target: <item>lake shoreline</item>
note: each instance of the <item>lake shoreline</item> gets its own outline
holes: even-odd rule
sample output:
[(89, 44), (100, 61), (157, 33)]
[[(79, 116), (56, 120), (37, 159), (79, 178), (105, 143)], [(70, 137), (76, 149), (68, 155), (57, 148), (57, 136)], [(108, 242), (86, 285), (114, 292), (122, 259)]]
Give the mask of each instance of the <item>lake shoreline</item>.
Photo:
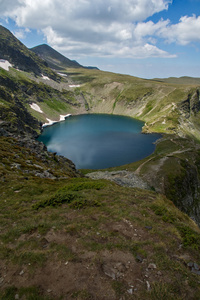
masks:
[(56, 126), (45, 126), (39, 138), (47, 147), (49, 151), (56, 152), (60, 155), (64, 156), (71, 160), (75, 163), (77, 169), (103, 169), (127, 164), (141, 159), (153, 153), (155, 149), (155, 141), (161, 137), (159, 134), (142, 134), (142, 127), (144, 122), (128, 116), (113, 115), (107, 114), (78, 114), (76, 115), (72, 115), (72, 117), (58, 125), (59, 121), (51, 124)]

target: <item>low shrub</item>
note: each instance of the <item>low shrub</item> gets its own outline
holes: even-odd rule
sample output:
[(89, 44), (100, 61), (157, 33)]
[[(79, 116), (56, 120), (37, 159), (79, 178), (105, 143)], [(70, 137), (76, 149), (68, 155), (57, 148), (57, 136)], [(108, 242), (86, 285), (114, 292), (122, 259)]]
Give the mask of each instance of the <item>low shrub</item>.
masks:
[(33, 205), (33, 208), (37, 210), (37, 209), (42, 208), (49, 206), (56, 207), (62, 205), (64, 203), (70, 203), (75, 197), (75, 195), (71, 193), (66, 193), (59, 191), (55, 193), (55, 194), (52, 198), (45, 200), (40, 201), (37, 203)]
[(80, 198), (75, 200), (70, 203), (69, 207), (75, 209), (82, 209), (88, 207), (98, 207), (102, 205), (99, 201), (95, 200), (91, 200), (83, 199)]
[(84, 182), (72, 183), (67, 185), (60, 190), (63, 191), (79, 191), (87, 189), (86, 190), (92, 189), (99, 190), (104, 187), (104, 184), (100, 182), (90, 181), (86, 181)]
[(151, 205), (151, 209), (153, 210), (156, 215), (162, 216), (162, 220), (165, 222), (171, 223), (175, 223), (174, 222), (176, 219), (172, 212), (170, 212), (164, 205), (160, 205), (155, 204)]
[(199, 234), (193, 230), (189, 227), (184, 225), (180, 226), (177, 226), (177, 230), (178, 229), (180, 233), (182, 238), (183, 238), (183, 243), (184, 247), (185, 247), (189, 246), (193, 248), (193, 249), (200, 250), (200, 234)]
[(101, 189), (104, 185), (104, 184), (100, 182), (90, 181), (82, 181), (84, 182), (71, 183), (58, 190), (50, 199), (46, 199), (39, 202), (33, 205), (33, 208), (37, 210), (40, 208), (43, 208), (48, 206), (55, 207), (62, 205), (64, 203), (71, 203), (70, 207), (76, 209), (84, 208), (87, 207), (98, 206), (102, 205), (96, 200), (86, 200), (81, 194), (77, 193), (82, 190), (88, 190), (93, 189), (97, 190)]

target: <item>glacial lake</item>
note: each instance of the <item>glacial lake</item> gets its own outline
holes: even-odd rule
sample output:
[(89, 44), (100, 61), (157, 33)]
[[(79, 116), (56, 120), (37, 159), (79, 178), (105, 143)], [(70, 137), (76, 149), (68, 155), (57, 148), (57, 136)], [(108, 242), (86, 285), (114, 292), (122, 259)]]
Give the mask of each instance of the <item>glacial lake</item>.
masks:
[(65, 121), (54, 124), (54, 125), (45, 127), (38, 139), (44, 143), (49, 151), (53, 152), (66, 157), (74, 162), (77, 169), (100, 169), (122, 165), (137, 161), (151, 154), (155, 150), (155, 146), (154, 142), (162, 136), (158, 134), (142, 134), (141, 131), (144, 123), (129, 117), (116, 115), (100, 114), (84, 114), (86, 115), (69, 116)]

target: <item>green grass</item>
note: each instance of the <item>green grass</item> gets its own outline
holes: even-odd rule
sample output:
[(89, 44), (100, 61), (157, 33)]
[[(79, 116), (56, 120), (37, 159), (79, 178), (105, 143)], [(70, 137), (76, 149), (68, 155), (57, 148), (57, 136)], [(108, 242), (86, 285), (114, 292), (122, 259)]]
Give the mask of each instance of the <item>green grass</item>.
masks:
[[(76, 209), (84, 208), (88, 206), (100, 206), (101, 204), (99, 201), (95, 200), (89, 200), (89, 201), (83, 198), (84, 196), (80, 193), (75, 193), (84, 190), (90, 190), (92, 189), (99, 190), (104, 187), (105, 184), (101, 183), (103, 182), (94, 182), (87, 180), (86, 180), (82, 182), (77, 182), (74, 179), (75, 183), (73, 184), (69, 184), (62, 188), (57, 191), (51, 198), (44, 200), (38, 202), (33, 205), (33, 208), (36, 209), (47, 207), (47, 206), (56, 207), (63, 204), (64, 203), (70, 203), (70, 207)], [(77, 180), (80, 181), (80, 179)]]
[(45, 296), (41, 295), (41, 292), (39, 287), (26, 287), (28, 288), (23, 287), (18, 289), (16, 287), (12, 286), (7, 288), (6, 289), (0, 297), (1, 300), (11, 300), (16, 299), (16, 295), (18, 295), (19, 298), (24, 298), (28, 300), (51, 300), (52, 298), (48, 296)]
[(93, 298), (93, 296), (85, 289), (81, 290), (80, 290), (72, 293), (71, 298), (72, 296), (72, 299), (89, 300), (92, 300)]
[[(162, 297), (174, 295), (174, 300), (185, 293), (178, 284), (179, 292), (174, 291), (175, 285), (169, 288), (168, 277), (172, 278), (178, 274), (184, 278), (185, 274), (191, 279), (190, 271), (180, 262), (173, 261), (172, 254), (178, 255), (177, 239), (181, 244), (192, 240), (193, 245), (198, 244), (198, 231), (186, 217), (164, 198), (153, 192), (136, 189), (124, 188), (102, 180), (98, 181), (82, 178), (51, 182), (44, 179), (29, 180), (19, 184), (14, 180), (9, 183), (6, 190), (2, 187), (0, 192), (4, 194), (6, 202), (1, 202), (1, 223), (2, 227), (1, 238), (2, 246), (0, 259), (9, 262), (15, 267), (19, 266), (23, 267), (29, 266), (29, 271), (32, 276), (43, 267), (56, 261), (56, 265), (63, 264), (67, 261), (74, 266), (81, 262), (86, 263), (82, 257), (82, 253), (93, 253), (94, 258), (91, 262), (95, 268), (103, 258), (102, 253), (119, 253), (129, 253), (135, 261), (138, 254), (148, 261), (154, 262), (163, 273), (162, 283), (151, 283), (152, 290), (148, 293), (150, 299), (154, 299), (158, 296)], [(32, 205), (43, 202), (47, 199), (60, 198), (71, 193), (81, 198), (74, 198), (69, 205), (65, 201), (54, 207), (47, 206), (38, 210), (33, 210)], [(104, 277), (117, 297), (127, 294), (129, 283), (127, 279), (114, 281)], [(191, 260), (199, 261), (199, 252), (195, 246), (185, 245), (181, 252), (189, 255)], [(20, 289), (13, 287), (13, 289), (3, 289), (3, 295), (9, 299), (10, 295), (20, 293)], [(75, 290), (70, 294), (79, 299), (84, 299), (83, 289)], [(183, 234), (178, 226), (182, 226), (183, 222), (191, 229)], [(31, 297), (44, 297), (48, 295), (44, 292), (36, 294), (32, 291)], [(48, 240), (48, 235), (54, 239), (48, 241), (46, 247), (43, 249), (43, 239)], [(145, 292), (145, 288), (137, 291), (137, 296), (141, 298)], [(191, 280), (198, 291), (198, 277)], [(145, 225), (152, 225), (152, 230), (145, 229)], [(88, 289), (88, 295), (93, 298), (93, 293)], [(193, 288), (189, 286), (187, 290), (191, 293)], [(27, 290), (24, 295), (29, 298)], [(166, 252), (165, 247), (172, 250)], [(144, 263), (144, 270), (148, 267)], [(15, 193), (16, 189), (22, 192)], [(137, 232), (137, 236), (133, 235)]]
[(184, 247), (191, 247), (197, 250), (200, 250), (200, 234), (199, 234), (193, 230), (189, 227), (184, 225), (180, 225), (179, 224), (178, 229), (183, 239), (183, 243)]

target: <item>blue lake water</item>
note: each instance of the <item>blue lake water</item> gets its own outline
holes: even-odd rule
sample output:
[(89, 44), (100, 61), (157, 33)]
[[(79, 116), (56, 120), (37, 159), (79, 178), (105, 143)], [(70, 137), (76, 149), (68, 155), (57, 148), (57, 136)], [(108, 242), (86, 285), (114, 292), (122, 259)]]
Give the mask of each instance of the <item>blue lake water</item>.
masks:
[(75, 163), (77, 169), (98, 169), (119, 166), (139, 160), (151, 154), (155, 148), (154, 142), (161, 136), (157, 134), (142, 134), (141, 130), (144, 123), (129, 117), (115, 115), (101, 114), (84, 114), (86, 115), (71, 116), (64, 121), (44, 128), (43, 133), (37, 138), (47, 146), (48, 150), (64, 156), (71, 160)]

